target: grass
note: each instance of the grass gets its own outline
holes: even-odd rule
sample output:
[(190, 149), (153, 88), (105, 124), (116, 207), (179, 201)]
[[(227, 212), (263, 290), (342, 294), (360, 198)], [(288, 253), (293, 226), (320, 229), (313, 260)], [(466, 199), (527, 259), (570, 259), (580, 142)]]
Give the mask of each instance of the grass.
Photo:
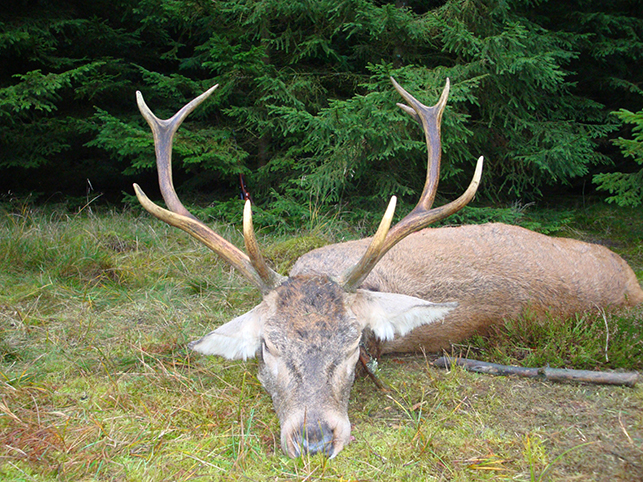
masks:
[[(136, 211), (86, 210), (78, 212), (13, 204), (0, 213), (0, 479), (22, 481), (61, 480), (177, 481), (188, 480), (421, 480), (452, 481), (641, 480), (643, 476), (643, 389), (580, 385), (557, 385), (537, 381), (476, 375), (457, 368), (447, 372), (431, 366), (431, 356), (388, 357), (380, 361), (379, 375), (392, 389), (382, 394), (367, 377), (356, 380), (349, 408), (355, 440), (333, 461), (320, 456), (289, 460), (280, 451), (278, 422), (269, 398), (256, 379), (256, 362), (233, 362), (190, 354), (185, 343), (257, 304), (260, 296), (226, 265), (185, 235)], [(495, 362), (588, 368), (641, 370), (641, 324), (643, 313), (639, 310), (547, 323), (527, 330), (519, 321), (485, 339), (476, 339), (455, 349)], [(516, 220), (551, 232), (605, 243), (622, 253), (643, 279), (643, 213), (595, 205), (570, 211), (538, 211), (522, 213)], [(298, 243), (274, 234), (262, 240), (282, 270), (301, 252), (338, 236), (315, 231)], [(219, 231), (238, 245), (243, 244), (236, 227), (218, 226)]]

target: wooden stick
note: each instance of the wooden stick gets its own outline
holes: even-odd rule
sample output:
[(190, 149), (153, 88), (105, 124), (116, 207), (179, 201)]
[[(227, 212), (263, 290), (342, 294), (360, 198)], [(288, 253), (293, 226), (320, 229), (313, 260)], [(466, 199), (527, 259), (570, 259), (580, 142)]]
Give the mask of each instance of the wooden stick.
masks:
[(460, 366), (470, 371), (495, 375), (514, 375), (531, 378), (535, 378), (558, 382), (579, 382), (597, 384), (622, 385), (634, 387), (638, 379), (638, 372), (602, 372), (585, 370), (565, 369), (559, 369), (546, 367), (536, 368), (528, 368), (503, 365), (462, 358), (446, 357), (440, 357), (432, 364), (442, 368), (448, 368), (454, 365)]

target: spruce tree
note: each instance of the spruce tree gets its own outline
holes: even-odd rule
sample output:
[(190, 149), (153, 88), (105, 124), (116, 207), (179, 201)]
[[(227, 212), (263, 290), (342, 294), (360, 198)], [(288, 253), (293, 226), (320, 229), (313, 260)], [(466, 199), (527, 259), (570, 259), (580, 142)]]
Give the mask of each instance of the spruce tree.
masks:
[[(613, 202), (621, 206), (629, 206), (634, 207), (643, 204), (643, 169), (626, 172), (614, 172), (595, 174), (594, 179), (600, 189), (610, 192), (612, 195), (607, 198), (607, 202)], [(619, 138), (614, 141), (626, 158), (631, 158), (637, 165), (643, 165), (643, 110), (633, 113), (623, 108), (615, 113), (624, 123), (632, 125), (632, 139)]]
[(214, 199), (231, 199), (243, 173), (257, 203), (272, 210), (263, 214), (275, 222), (283, 216), (310, 217), (309, 204), (322, 208), (345, 203), (377, 211), (393, 193), (412, 203), (423, 183), (426, 153), (422, 135), (417, 125), (394, 105), (400, 100), (388, 81), (391, 75), (426, 105), (435, 102), (448, 76), (453, 84), (443, 128), (442, 195), (452, 197), (467, 185), (476, 158), (482, 154), (487, 159), (481, 195), (492, 199), (529, 201), (540, 197), (547, 190), (602, 171), (615, 153), (606, 142), (618, 126), (608, 111), (624, 108), (637, 112), (636, 57), (640, 51), (640, 7), (627, 9), (633, 2), (489, 0), (411, 2), (362, 0), (285, 2), (278, 0), (122, 0), (118, 2), (40, 1), (29, 11), (26, 0), (1, 12), (0, 60), (8, 67), (0, 76), (0, 168), (26, 180), (59, 178), (63, 184), (78, 186), (86, 177), (99, 185), (119, 175), (153, 180), (153, 151), (150, 133), (135, 107), (134, 90), (141, 90), (150, 106), (161, 118), (170, 116), (187, 101), (217, 82), (221, 88), (186, 121), (175, 141), (175, 172), (179, 190), (222, 190)]

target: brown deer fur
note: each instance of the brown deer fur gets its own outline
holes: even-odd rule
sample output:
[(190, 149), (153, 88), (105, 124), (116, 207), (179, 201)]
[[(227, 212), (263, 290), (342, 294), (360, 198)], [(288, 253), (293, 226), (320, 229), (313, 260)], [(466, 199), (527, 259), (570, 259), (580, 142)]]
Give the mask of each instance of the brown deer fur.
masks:
[[(633, 306), (643, 302), (643, 292), (633, 271), (621, 257), (605, 247), (572, 239), (549, 237), (517, 226), (496, 223), (490, 224), (425, 229), (404, 239), (383, 257), (360, 287), (369, 290), (404, 294), (436, 302), (457, 301), (458, 305), (441, 322), (420, 326), (405, 336), (381, 342), (380, 353), (403, 352), (440, 351), (475, 334), (484, 334), (492, 326), (527, 313), (540, 320), (548, 317), (567, 318), (579, 313), (597, 311), (605, 308)], [(310, 252), (298, 259), (291, 272), (291, 276), (316, 273), (336, 276), (357, 260), (368, 244), (366, 239), (327, 246)]]

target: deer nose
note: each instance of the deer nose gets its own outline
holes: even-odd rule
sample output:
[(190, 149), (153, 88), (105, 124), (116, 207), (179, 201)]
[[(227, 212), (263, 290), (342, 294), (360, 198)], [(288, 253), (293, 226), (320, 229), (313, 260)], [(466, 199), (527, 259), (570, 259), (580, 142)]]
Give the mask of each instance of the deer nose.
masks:
[(333, 440), (334, 438), (333, 431), (324, 421), (319, 423), (307, 424), (302, 425), (293, 438), (293, 443), (298, 456), (305, 454), (314, 455), (320, 453), (330, 457), (333, 453)]

